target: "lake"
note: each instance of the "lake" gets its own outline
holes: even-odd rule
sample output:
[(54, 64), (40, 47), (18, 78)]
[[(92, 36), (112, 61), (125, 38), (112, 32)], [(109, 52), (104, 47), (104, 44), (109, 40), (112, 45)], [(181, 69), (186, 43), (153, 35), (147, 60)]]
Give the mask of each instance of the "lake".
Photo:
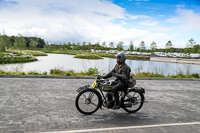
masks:
[[(57, 54), (48, 54), (48, 56), (44, 56), (36, 57), (39, 60), (35, 62), (24, 63), (10, 64), (1, 64), (0, 66), (0, 70), (11, 71), (22, 71), (27, 72), (31, 71), (44, 72), (48, 72), (51, 70), (49, 69), (58, 68), (64, 70), (71, 70), (71, 69), (77, 72), (86, 71), (90, 68), (92, 67), (92, 68), (96, 67), (99, 71), (101, 73), (106, 73), (113, 69), (116, 63), (116, 59), (106, 58), (105, 58), (101, 60), (97, 60), (81, 59), (73, 58), (74, 56), (73, 55)], [(126, 63), (130, 66), (133, 73), (138, 72), (139, 67), (141, 71), (148, 72), (154, 72), (158, 71), (159, 73), (162, 72), (166, 75), (171, 74), (175, 74), (180, 71), (183, 71), (185, 74), (188, 70), (191, 73), (200, 73), (200, 65), (186, 64), (167, 63), (163, 62), (146, 61), (130, 60), (126, 60)]]

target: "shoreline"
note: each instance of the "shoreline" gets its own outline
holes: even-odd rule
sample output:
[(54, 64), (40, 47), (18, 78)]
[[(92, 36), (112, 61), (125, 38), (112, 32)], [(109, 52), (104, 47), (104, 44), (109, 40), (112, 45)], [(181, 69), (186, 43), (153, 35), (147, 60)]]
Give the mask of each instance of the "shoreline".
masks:
[[(51, 79), (95, 79), (95, 76), (55, 76), (39, 75), (8, 75), (0, 74), (0, 78), (36, 78)], [(150, 77), (134, 77), (135, 80), (173, 80), (188, 81), (200, 81), (200, 79), (198, 78), (158, 78), (154, 77), (156, 78)], [(113, 79), (115, 78), (111, 78), (109, 79)]]
[(172, 63), (187, 64), (189, 64), (200, 65), (200, 59), (189, 59), (175, 58), (160, 57), (151, 57), (150, 60), (151, 61), (163, 62)]

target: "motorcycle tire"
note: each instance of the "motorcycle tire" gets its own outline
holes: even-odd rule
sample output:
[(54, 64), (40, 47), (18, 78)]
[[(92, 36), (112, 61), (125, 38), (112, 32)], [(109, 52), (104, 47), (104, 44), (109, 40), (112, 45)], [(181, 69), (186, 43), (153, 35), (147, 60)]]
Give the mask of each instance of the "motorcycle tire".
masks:
[(93, 89), (86, 89), (82, 91), (77, 95), (75, 102), (75, 105), (78, 111), (83, 114), (88, 115), (95, 113), (100, 107), (102, 102), (102, 100), (101, 96), (98, 91), (97, 91)]
[(132, 90), (130, 91), (129, 92), (129, 93), (125, 95), (126, 96), (122, 99), (123, 103), (123, 106), (122, 106), (125, 111), (129, 113), (135, 113), (141, 109), (143, 105), (144, 101), (144, 94), (142, 93), (135, 92)]

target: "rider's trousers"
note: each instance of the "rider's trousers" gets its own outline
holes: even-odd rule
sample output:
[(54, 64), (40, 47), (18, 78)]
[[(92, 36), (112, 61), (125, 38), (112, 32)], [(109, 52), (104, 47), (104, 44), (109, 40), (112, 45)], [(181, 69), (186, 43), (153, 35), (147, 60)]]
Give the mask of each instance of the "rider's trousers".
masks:
[(118, 84), (112, 87), (112, 91), (114, 95), (115, 100), (115, 104), (117, 104), (118, 106), (119, 102), (119, 96), (118, 91), (126, 90), (128, 87), (128, 85), (126, 83), (120, 82)]

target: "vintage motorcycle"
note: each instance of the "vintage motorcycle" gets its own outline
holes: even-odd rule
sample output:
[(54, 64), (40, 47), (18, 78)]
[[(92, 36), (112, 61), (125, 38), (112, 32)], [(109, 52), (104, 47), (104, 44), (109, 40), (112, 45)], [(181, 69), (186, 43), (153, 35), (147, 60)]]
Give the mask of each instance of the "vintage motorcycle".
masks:
[[(78, 111), (83, 114), (88, 115), (95, 113), (99, 108), (105, 107), (111, 110), (114, 105), (114, 97), (112, 91), (113, 82), (109, 82), (109, 80), (102, 79), (101, 76), (97, 76), (99, 75), (95, 76), (95, 80), (91, 86), (90, 85), (86, 85), (81, 87), (77, 89), (78, 94), (75, 101), (75, 105)], [(134, 87), (130, 88), (127, 88), (127, 90), (120, 91), (119, 93), (120, 107), (122, 108), (129, 113), (134, 113), (140, 110), (142, 107), (145, 100), (144, 93), (145, 93), (145, 89), (141, 87)]]

